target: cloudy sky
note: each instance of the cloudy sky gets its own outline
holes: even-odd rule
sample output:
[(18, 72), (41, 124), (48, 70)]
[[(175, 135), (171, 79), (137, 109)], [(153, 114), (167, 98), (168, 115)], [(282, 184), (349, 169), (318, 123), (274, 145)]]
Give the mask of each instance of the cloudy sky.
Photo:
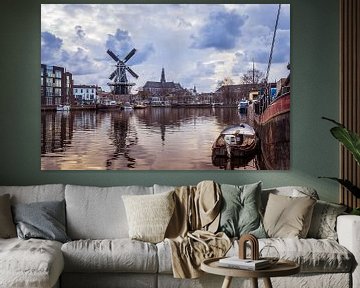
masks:
[[(115, 68), (113, 59), (105, 52), (109, 49), (122, 58), (133, 48), (137, 48), (137, 52), (127, 63), (139, 76), (138, 80), (128, 76), (129, 81), (136, 83), (133, 93), (142, 87), (146, 81), (160, 81), (161, 70), (164, 66), (167, 81), (179, 83), (185, 88), (197, 87), (198, 92), (210, 92), (215, 90), (217, 83), (227, 77), (231, 78), (235, 83), (239, 83), (242, 74), (251, 68), (254, 60), (256, 69), (266, 72), (278, 5), (273, 4), (128, 4), (93, 4), (41, 4), (41, 63), (65, 67), (73, 76), (75, 84), (96, 84), (108, 91), (109, 76)], [(290, 5), (282, 4), (269, 78), (269, 82), (287, 76), (288, 72), (286, 66), (290, 61)]]

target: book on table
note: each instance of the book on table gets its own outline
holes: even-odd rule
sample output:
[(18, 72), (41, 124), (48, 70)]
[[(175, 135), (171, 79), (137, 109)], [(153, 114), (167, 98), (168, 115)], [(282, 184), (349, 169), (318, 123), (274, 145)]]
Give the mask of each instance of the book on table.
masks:
[(254, 260), (250, 259), (241, 259), (237, 256), (232, 256), (234, 257), (223, 258), (219, 260), (219, 266), (231, 268), (243, 269), (254, 270), (264, 269), (269, 267), (271, 266), (271, 262), (269, 260), (265, 259)]

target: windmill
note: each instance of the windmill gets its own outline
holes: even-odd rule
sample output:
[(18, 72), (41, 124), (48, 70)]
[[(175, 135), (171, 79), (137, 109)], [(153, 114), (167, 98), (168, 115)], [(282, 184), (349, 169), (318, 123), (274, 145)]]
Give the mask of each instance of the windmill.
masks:
[(118, 56), (113, 53), (109, 48), (106, 52), (111, 56), (114, 61), (116, 61), (116, 68), (112, 73), (109, 78), (109, 79), (114, 81), (107, 84), (110, 86), (113, 86), (113, 93), (118, 95), (121, 94), (129, 94), (130, 90), (130, 87), (135, 85), (135, 83), (130, 83), (127, 78), (126, 71), (132, 75), (130, 76), (132, 76), (137, 79), (139, 77), (130, 67), (126, 65), (127, 61), (136, 53), (136, 49), (134, 47), (127, 55), (123, 60), (120, 60)]

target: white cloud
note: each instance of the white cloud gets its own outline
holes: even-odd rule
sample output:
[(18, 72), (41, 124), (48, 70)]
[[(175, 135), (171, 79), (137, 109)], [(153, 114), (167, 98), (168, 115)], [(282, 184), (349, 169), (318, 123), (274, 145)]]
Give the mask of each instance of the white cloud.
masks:
[[(146, 81), (159, 81), (162, 66), (165, 68), (167, 81), (179, 82), (185, 88), (197, 87), (198, 91), (205, 92), (211, 91), (217, 86), (217, 81), (230, 76), (237, 84), (241, 74), (251, 67), (254, 59), (257, 69), (266, 69), (277, 8), (277, 4), (188, 4), (75, 4), (41, 4), (42, 63), (62, 66), (74, 74), (75, 84), (97, 84), (108, 90), (108, 77), (114, 68), (113, 60), (107, 55), (106, 51), (109, 47), (122, 58), (134, 47), (138, 50), (129, 63), (134, 71), (140, 76), (137, 80), (133, 79), (137, 87), (144, 85)], [(286, 66), (290, 59), (290, 5), (283, 5), (280, 16), (278, 36), (273, 57), (274, 61), (270, 75), (270, 81), (287, 76)]]

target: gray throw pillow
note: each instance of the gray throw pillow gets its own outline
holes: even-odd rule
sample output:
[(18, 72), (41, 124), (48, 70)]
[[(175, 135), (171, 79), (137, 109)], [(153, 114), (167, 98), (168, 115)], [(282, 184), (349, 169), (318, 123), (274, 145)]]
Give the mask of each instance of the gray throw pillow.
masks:
[(219, 231), (225, 232), (230, 237), (239, 237), (244, 234), (252, 234), (258, 238), (266, 238), (266, 234), (262, 224), (260, 213), (260, 204), (261, 182), (240, 186), (224, 184), (221, 185), (222, 198), (222, 207), (220, 217)]
[(65, 201), (48, 201), (46, 202), (37, 202), (26, 204), (15, 204), (13, 207), (13, 214), (17, 229), (18, 237), (24, 239), (37, 238), (51, 240), (55, 240), (63, 243), (71, 240), (67, 235), (65, 229)]
[(337, 217), (345, 212), (347, 208), (346, 206), (333, 203), (326, 202), (324, 201), (318, 200), (314, 207), (310, 228), (308, 234), (308, 238), (323, 239), (328, 239), (337, 240), (336, 221)]
[(8, 195), (10, 194), (0, 195), (0, 238), (11, 238), (16, 237), (16, 231), (11, 212), (10, 196)]

